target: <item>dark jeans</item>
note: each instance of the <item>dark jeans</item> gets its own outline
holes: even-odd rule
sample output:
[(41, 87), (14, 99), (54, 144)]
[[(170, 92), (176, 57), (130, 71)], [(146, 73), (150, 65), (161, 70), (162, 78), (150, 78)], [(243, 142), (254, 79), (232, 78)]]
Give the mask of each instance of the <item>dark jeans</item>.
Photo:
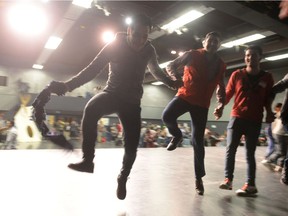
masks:
[(256, 162), (255, 161), (255, 152), (258, 141), (258, 138), (260, 134), (261, 127), (261, 123), (254, 122), (240, 118), (232, 117), (228, 123), (227, 132), (227, 145), (226, 149), (225, 172), (225, 177), (233, 180), (234, 174), (233, 176), (235, 164), (235, 157), (242, 135), (245, 135), (245, 141), (246, 159), (248, 167), (247, 172), (247, 183), (250, 185), (255, 185)]
[(207, 121), (208, 109), (193, 105), (190, 104), (182, 99), (178, 97), (174, 97), (167, 106), (164, 111), (162, 118), (170, 133), (175, 137), (182, 137), (182, 132), (178, 127), (177, 118), (187, 112), (189, 112), (191, 117), (191, 130), (192, 132), (191, 137), (192, 143), (194, 150), (194, 165), (195, 175), (196, 179), (199, 179), (206, 175), (205, 171), (204, 160), (205, 155), (204, 140), (204, 133)]
[(83, 143), (82, 147), (83, 155), (83, 159), (89, 161), (93, 161), (95, 154), (95, 144), (97, 136), (97, 128), (98, 120), (104, 116), (109, 114), (116, 113), (119, 118), (123, 128), (124, 143), (124, 147), (125, 151), (123, 159), (123, 164), (121, 172), (123, 175), (128, 176), (135, 160), (140, 136), (141, 120), (141, 109), (140, 104), (132, 104), (124, 101), (120, 99), (116, 96), (111, 93), (103, 92), (96, 95), (90, 99), (85, 108), (82, 123)]

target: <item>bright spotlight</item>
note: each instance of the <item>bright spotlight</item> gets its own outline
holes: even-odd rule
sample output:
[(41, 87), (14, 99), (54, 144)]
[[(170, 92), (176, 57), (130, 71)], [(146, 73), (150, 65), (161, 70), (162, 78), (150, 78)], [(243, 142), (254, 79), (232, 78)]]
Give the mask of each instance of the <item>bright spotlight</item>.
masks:
[(125, 22), (128, 26), (129, 25), (133, 22), (132, 21), (131, 17), (127, 17), (125, 20)]
[(27, 35), (38, 35), (44, 31), (47, 25), (47, 19), (46, 15), (42, 9), (33, 5), (29, 4), (20, 4), (12, 6), (8, 12), (8, 21), (12, 29), (14, 29), (16, 32), (21, 33)]
[(112, 42), (115, 38), (115, 36), (113, 32), (111, 31), (106, 31), (108, 32), (104, 32), (102, 37), (104, 42), (107, 43)]

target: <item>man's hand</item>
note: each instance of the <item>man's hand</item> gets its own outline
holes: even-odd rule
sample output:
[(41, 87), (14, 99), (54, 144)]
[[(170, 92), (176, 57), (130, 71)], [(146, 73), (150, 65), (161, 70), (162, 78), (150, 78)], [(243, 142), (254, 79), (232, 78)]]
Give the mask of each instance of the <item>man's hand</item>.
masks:
[(63, 82), (56, 81), (52, 81), (48, 86), (48, 87), (52, 94), (53, 93), (54, 93), (58, 95), (58, 96), (62, 96), (65, 95), (65, 94), (68, 90), (66, 84)]
[(213, 113), (215, 117), (216, 121), (217, 120), (221, 118), (223, 113), (224, 107), (223, 105), (219, 105), (218, 107), (214, 109), (214, 113)]

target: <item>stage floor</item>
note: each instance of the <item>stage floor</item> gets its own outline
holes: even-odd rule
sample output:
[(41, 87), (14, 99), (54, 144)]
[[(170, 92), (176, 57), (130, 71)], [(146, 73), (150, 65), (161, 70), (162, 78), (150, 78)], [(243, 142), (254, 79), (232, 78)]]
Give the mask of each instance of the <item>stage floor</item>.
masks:
[(179, 148), (172, 152), (168, 152), (163, 148), (142, 148), (138, 150), (138, 156), (127, 184), (128, 195), (124, 201), (118, 200), (115, 193), (117, 184), (116, 179), (121, 166), (123, 152), (123, 148), (96, 149), (95, 166), (94, 174), (76, 172), (68, 169), (67, 164), (71, 162), (78, 162), (81, 157), (81, 150), (76, 150), (72, 153), (66, 153), (61, 150), (0, 150), (0, 157), (1, 186), (0, 193), (0, 215), (7, 216), (18, 216), (22, 215), (37, 216), (195, 216), (218, 216), (222, 215), (233, 216), (286, 216), (288, 212), (288, 187), (279, 183), (280, 173), (276, 173), (269, 170), (260, 163), (265, 152), (265, 147), (257, 147), (257, 177), (256, 182), (259, 192), (257, 197), (244, 198), (235, 196), (235, 190), (241, 187), (245, 181), (246, 171), (246, 164), (243, 147), (239, 147), (236, 160), (234, 187), (232, 191), (221, 190), (217, 187), (223, 179), (224, 159), (225, 147), (206, 147), (206, 158), (205, 162), (207, 175), (203, 178), (205, 189), (204, 196), (196, 195), (194, 188), (193, 148)]

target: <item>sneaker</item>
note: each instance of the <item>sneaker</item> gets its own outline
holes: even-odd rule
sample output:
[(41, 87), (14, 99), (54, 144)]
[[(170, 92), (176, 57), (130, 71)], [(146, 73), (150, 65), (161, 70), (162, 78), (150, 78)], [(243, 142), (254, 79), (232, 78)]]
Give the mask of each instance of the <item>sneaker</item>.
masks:
[(202, 179), (198, 180), (196, 180), (195, 183), (196, 188), (195, 189), (197, 194), (202, 195), (204, 194), (204, 188)]
[(219, 186), (220, 189), (231, 190), (232, 190), (232, 182), (229, 178), (225, 178), (224, 180)]
[(281, 176), (280, 183), (287, 185), (288, 185), (288, 179), (286, 179), (282, 177)]
[(178, 147), (177, 146), (181, 145), (182, 141), (183, 141), (183, 137), (179, 137), (179, 138), (177, 137), (173, 137), (169, 144), (168, 143), (167, 150), (170, 151), (174, 150)]
[(94, 164), (93, 162), (89, 162), (82, 160), (84, 161), (82, 161), (78, 163), (74, 163), (74, 164), (72, 163), (68, 165), (69, 168), (77, 171), (84, 172), (93, 173), (94, 171)]
[(269, 169), (274, 171), (274, 170), (276, 166), (276, 164), (275, 164), (270, 161), (266, 159), (262, 160), (261, 162), (265, 167), (269, 168)]
[(284, 167), (282, 171), (280, 182), (283, 184), (288, 185), (288, 180), (287, 167)]
[(243, 187), (242, 188), (237, 190), (236, 193), (239, 196), (255, 196), (256, 193), (258, 193), (258, 191), (256, 187), (257, 186), (251, 186), (247, 184), (249, 183), (245, 183)]
[(123, 200), (126, 198), (127, 191), (126, 190), (126, 183), (128, 178), (126, 177), (121, 176), (121, 175), (122, 174), (118, 175), (117, 181), (118, 183), (117, 192), (116, 190), (117, 197), (118, 199)]
[(274, 169), (275, 172), (280, 172), (281, 174), (282, 170), (282, 167), (278, 165), (276, 165)]

